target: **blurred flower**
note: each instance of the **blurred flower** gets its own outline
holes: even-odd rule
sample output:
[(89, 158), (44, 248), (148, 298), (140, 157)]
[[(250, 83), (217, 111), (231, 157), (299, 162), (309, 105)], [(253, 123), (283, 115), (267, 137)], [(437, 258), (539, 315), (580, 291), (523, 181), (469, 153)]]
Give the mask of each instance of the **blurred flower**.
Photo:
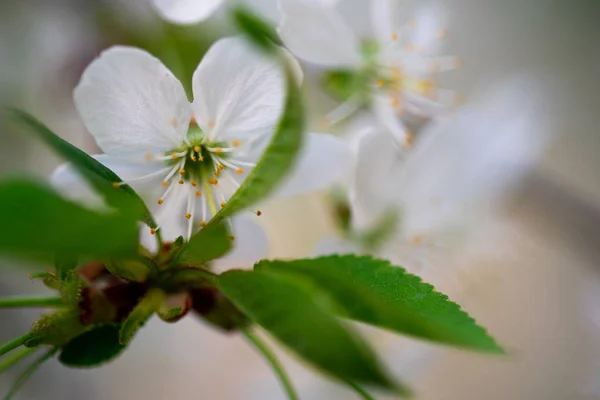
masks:
[[(151, 0), (156, 9), (163, 18), (171, 22), (178, 24), (194, 24), (205, 20), (215, 13), (220, 6), (229, 0)], [(276, 0), (240, 0), (240, 2), (251, 7), (255, 11), (261, 14), (262, 16), (274, 21), (279, 18), (279, 13), (277, 9)]]
[[(234, 193), (260, 158), (274, 131), (282, 112), (285, 93), (285, 76), (277, 61), (257, 52), (241, 38), (224, 38), (215, 43), (204, 57), (193, 76), (194, 101), (190, 104), (181, 84), (159, 60), (139, 49), (116, 46), (106, 51), (88, 67), (74, 93), (75, 103), (83, 121), (101, 149), (107, 154), (94, 157), (119, 175), (124, 183), (131, 185), (151, 206), (164, 238), (169, 241), (181, 235), (188, 238), (209, 221)], [(296, 169), (279, 189), (276, 195), (290, 195), (324, 186), (344, 175), (349, 158), (346, 143), (331, 136), (309, 134)], [(61, 166), (52, 175), (53, 184), (75, 198), (89, 199), (91, 194), (70, 166)], [(258, 227), (248, 227), (248, 220), (238, 219), (233, 225), (245, 224), (241, 231), (256, 231)], [(247, 235), (258, 240), (263, 236), (259, 233)], [(254, 244), (257, 249), (265, 246)]]
[[(409, 146), (413, 137), (400, 119), (406, 112), (422, 117), (430, 117), (438, 113), (454, 101), (454, 92), (437, 88), (434, 77), (437, 73), (456, 68), (458, 60), (454, 57), (434, 57), (446, 32), (440, 26), (440, 16), (438, 10), (424, 9), (405, 25), (398, 24), (395, 12), (399, 2), (389, 0), (350, 0), (328, 1), (281, 0), (281, 9), (283, 16), (279, 31), (285, 45), (297, 56), (307, 61), (333, 69), (345, 74), (349, 73), (356, 75), (350, 79), (353, 90), (348, 99), (326, 117), (328, 123), (335, 123), (349, 116), (365, 104), (370, 105), (381, 123), (393, 136), (399, 144)], [(306, 29), (307, 20), (311, 25), (311, 29)]]
[[(355, 136), (358, 150), (356, 167), (350, 190), (350, 202), (354, 230), (367, 229), (380, 219), (391, 206), (398, 205), (401, 221), (399, 230), (381, 251), (388, 258), (406, 267), (412, 272), (418, 272), (428, 255), (445, 248), (470, 226), (483, 223), (486, 218), (504, 205), (515, 187), (532, 167), (538, 156), (548, 143), (550, 136), (539, 118), (540, 100), (533, 80), (529, 76), (502, 82), (482, 103), (464, 107), (452, 119), (436, 121), (425, 127), (413, 149), (404, 162), (391, 150), (391, 139), (371, 124), (365, 123)], [(349, 250), (344, 244), (344, 252)]]

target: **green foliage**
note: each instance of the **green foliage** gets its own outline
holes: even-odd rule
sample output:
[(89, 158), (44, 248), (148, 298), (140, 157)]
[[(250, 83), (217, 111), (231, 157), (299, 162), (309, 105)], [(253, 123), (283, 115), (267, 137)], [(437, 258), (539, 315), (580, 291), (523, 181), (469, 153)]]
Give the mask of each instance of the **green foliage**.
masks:
[(274, 43), (278, 43), (278, 36), (273, 26), (258, 16), (246, 7), (238, 6), (232, 10), (232, 16), (237, 27), (244, 33), (259, 47), (264, 50), (271, 52), (275, 51)]
[(401, 391), (407, 393), (406, 389), (399, 388), (383, 371), (375, 356), (366, 344), (341, 324), (333, 315), (333, 311), (338, 308), (327, 295), (307, 279), (287, 274), (283, 274), (267, 271), (229, 271), (220, 276), (218, 284), (224, 294), (236, 304), (248, 317), (309, 362), (343, 381), (355, 381)]
[(27, 127), (29, 131), (35, 134), (73, 166), (105, 199), (108, 203), (118, 209), (122, 210), (124, 214), (134, 215), (145, 221), (148, 225), (155, 228), (156, 224), (144, 202), (130, 186), (123, 184), (114, 188), (113, 184), (122, 182), (121, 178), (109, 169), (89, 155), (58, 136), (43, 124), (32, 116), (20, 110), (12, 109), (8, 110), (18, 122)]
[(95, 327), (76, 337), (65, 345), (59, 357), (60, 362), (67, 366), (84, 368), (87, 367), (95, 367), (101, 365), (110, 361), (119, 355), (119, 354), (127, 347), (119, 342), (120, 325), (108, 324)]
[(161, 290), (157, 289), (151, 289), (143, 298), (131, 312), (127, 318), (123, 323), (119, 335), (119, 342), (124, 345), (128, 344), (135, 334), (149, 319), (161, 306), (165, 296)]
[(190, 238), (189, 242), (183, 244), (180, 250), (173, 261), (173, 265), (201, 265), (209, 261), (224, 256), (231, 248), (231, 242), (230, 235), (224, 222), (216, 224), (210, 224)]
[(27, 181), (8, 181), (0, 184), (0, 219), (5, 227), (11, 227), (0, 231), (0, 251), (24, 257), (50, 261), (54, 261), (56, 254), (75, 256), (86, 256), (98, 258), (119, 258), (137, 254), (138, 244), (138, 228), (134, 219), (121, 215), (100, 213), (89, 210), (64, 199), (48, 188)]
[(301, 276), (312, 281), (344, 307), (340, 312), (343, 316), (359, 321), (425, 339), (481, 351), (499, 353), (503, 351), (491, 336), (455, 303), (416, 276), (408, 273), (402, 268), (394, 266), (387, 261), (352, 255), (339, 256), (335, 255), (314, 259), (306, 259), (290, 261), (262, 261), (254, 267), (259, 271), (274, 271)]
[(236, 192), (228, 201), (226, 205), (213, 218), (209, 224), (221, 222), (225, 218), (229, 217), (255, 203), (271, 193), (276, 188), (276, 184), (292, 169), (302, 144), (304, 129), (304, 108), (300, 91), (291, 67), (287, 65), (286, 69), (287, 83), (287, 93), (284, 110), (275, 133), (271, 141), (258, 163)]

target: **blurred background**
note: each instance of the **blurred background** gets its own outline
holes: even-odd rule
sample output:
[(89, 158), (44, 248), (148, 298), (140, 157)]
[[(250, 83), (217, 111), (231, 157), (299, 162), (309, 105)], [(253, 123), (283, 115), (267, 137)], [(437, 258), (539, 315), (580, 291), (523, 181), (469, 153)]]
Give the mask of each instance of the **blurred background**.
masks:
[[(448, 33), (443, 53), (460, 55), (465, 67), (445, 77), (444, 86), (461, 91), (467, 103), (477, 103), (480, 92), (509, 76), (523, 73), (538, 77), (543, 82), (544, 108), (539, 121), (551, 138), (540, 157), (484, 221), (469, 226), (462, 241), (447, 253), (427, 255), (434, 272), (427, 279), (462, 305), (508, 348), (507, 357), (491, 357), (434, 346), (361, 327), (396, 374), (414, 387), (420, 400), (487, 399), (549, 400), (600, 399), (600, 139), (600, 47), (599, 2), (595, 0), (560, 1), (506, 0), (424, 0), (408, 2), (408, 13), (425, 3), (445, 8)], [(68, 141), (92, 153), (98, 150), (79, 119), (72, 102), (72, 91), (85, 67), (103, 49), (115, 44), (137, 45), (159, 57), (187, 86), (202, 55), (215, 39), (234, 32), (224, 8), (206, 22), (188, 27), (174, 26), (160, 20), (147, 0), (23, 0), (0, 2), (0, 106), (19, 107), (31, 113)], [(67, 369), (53, 361), (44, 366), (20, 392), (17, 399), (284, 399), (284, 395), (264, 360), (238, 335), (223, 335), (190, 316), (174, 326), (153, 319), (119, 360), (101, 368), (87, 371)], [(284, 258), (310, 256), (320, 239), (335, 232), (324, 192), (264, 205), (261, 220), (271, 238), (271, 256)], [(61, 161), (0, 113), (0, 177), (30, 175), (46, 178)], [(354, 399), (354, 393), (321, 377), (280, 351), (303, 399)], [(40, 311), (1, 311), (0, 316), (0, 340), (7, 340), (27, 330)], [(32, 293), (41, 289), (21, 272), (8, 266), (0, 271), (0, 295)], [(311, 110), (331, 109), (332, 101), (307, 84), (307, 97)], [(15, 374), (0, 375), (0, 389), (5, 389)]]

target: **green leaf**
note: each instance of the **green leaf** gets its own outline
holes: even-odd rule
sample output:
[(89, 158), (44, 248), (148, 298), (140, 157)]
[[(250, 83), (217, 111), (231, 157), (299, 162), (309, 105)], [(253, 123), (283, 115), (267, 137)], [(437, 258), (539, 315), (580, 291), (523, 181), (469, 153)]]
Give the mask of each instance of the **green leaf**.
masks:
[(100, 213), (89, 210), (62, 198), (50, 189), (32, 182), (20, 181), (8, 181), (0, 184), (0, 218), (5, 229), (0, 230), (0, 251), (20, 256), (53, 262), (57, 254), (75, 256), (89, 256), (93, 258), (117, 258), (136, 255), (138, 248), (138, 230), (137, 223), (129, 217), (112, 213)]
[(65, 279), (68, 275), (68, 273), (77, 267), (78, 263), (77, 257), (67, 254), (55, 254), (55, 266), (57, 274), (61, 279)]
[(118, 356), (127, 347), (119, 342), (120, 325), (110, 324), (96, 327), (78, 336), (65, 345), (59, 357), (59, 361), (65, 365), (73, 367), (95, 367), (110, 361)]
[(257, 45), (262, 49), (271, 52), (275, 50), (274, 44), (279, 42), (278, 36), (274, 27), (246, 7), (242, 6), (238, 6), (233, 9), (232, 14), (236, 26), (244, 33)]
[(384, 373), (375, 356), (366, 344), (341, 324), (332, 314), (332, 310), (337, 307), (327, 296), (308, 280), (290, 275), (264, 271), (230, 271), (221, 275), (218, 284), (223, 293), (251, 319), (299, 355), (314, 365), (344, 381), (355, 381), (400, 390)]
[[(228, 200), (226, 205), (213, 217), (209, 224), (217, 223), (250, 206), (270, 194), (275, 189), (277, 184), (292, 168), (302, 144), (304, 129), (304, 108), (299, 88), (291, 66), (286, 64), (287, 88), (287, 93), (284, 111), (272, 140), (264, 152), (258, 163), (233, 196)], [(285, 61), (285, 55), (280, 57)]]
[(231, 249), (231, 240), (230, 235), (224, 222), (216, 224), (208, 224), (205, 228), (200, 230), (197, 234), (193, 235), (188, 242), (183, 245), (173, 260), (173, 265), (200, 265), (224, 255)]
[(16, 120), (28, 128), (66, 160), (103, 196), (109, 204), (119, 209), (126, 207), (122, 212), (130, 214), (134, 213), (147, 223), (151, 227), (156, 228), (156, 224), (142, 199), (137, 194), (129, 185), (122, 184), (115, 188), (112, 184), (123, 182), (119, 176), (89, 155), (58, 136), (47, 127), (28, 113), (15, 109), (8, 110)]
[(486, 352), (501, 353), (502, 350), (492, 337), (455, 303), (449, 300), (447, 296), (435, 291), (433, 286), (423, 282), (419, 277), (408, 273), (402, 268), (394, 266), (387, 261), (352, 255), (339, 256), (335, 255), (313, 259), (306, 259), (290, 261), (262, 261), (255, 265), (255, 269), (261, 271), (276, 271), (297, 275), (310, 280), (333, 297), (345, 308), (339, 312), (345, 317), (395, 331), (438, 342)]
[(151, 289), (132, 311), (122, 325), (119, 335), (119, 342), (124, 345), (128, 344), (135, 334), (161, 306), (165, 296), (161, 290), (157, 289)]

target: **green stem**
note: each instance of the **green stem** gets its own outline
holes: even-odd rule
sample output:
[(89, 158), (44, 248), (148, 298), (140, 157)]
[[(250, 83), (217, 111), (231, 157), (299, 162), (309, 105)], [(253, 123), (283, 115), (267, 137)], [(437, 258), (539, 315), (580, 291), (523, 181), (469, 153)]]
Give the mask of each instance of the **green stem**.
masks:
[(365, 400), (375, 400), (375, 398), (373, 397), (360, 386), (356, 383), (352, 381), (346, 379), (346, 383), (351, 387)]
[(52, 357), (58, 351), (57, 347), (50, 350), (36, 360), (21, 374), (17, 380), (13, 385), (10, 390), (4, 398), (4, 400), (10, 400), (22, 386), (33, 373), (46, 361)]
[(27, 307), (55, 307), (65, 305), (60, 297), (9, 297), (7, 298), (0, 298), (0, 308)]
[(12, 352), (0, 360), (0, 374), (7, 370), (10, 367), (37, 350), (39, 348), (33, 347), (31, 348), (23, 347), (13, 352)]
[(24, 344), (32, 337), (31, 333), (27, 333), (8, 342), (1, 346), (0, 347), (0, 356), (1, 356), (19, 347)]
[(266, 345), (263, 341), (259, 338), (248, 328), (241, 328), (241, 330), (250, 342), (264, 355), (282, 384), (290, 400), (299, 400), (298, 396), (290, 380), (281, 363), (276, 356)]

